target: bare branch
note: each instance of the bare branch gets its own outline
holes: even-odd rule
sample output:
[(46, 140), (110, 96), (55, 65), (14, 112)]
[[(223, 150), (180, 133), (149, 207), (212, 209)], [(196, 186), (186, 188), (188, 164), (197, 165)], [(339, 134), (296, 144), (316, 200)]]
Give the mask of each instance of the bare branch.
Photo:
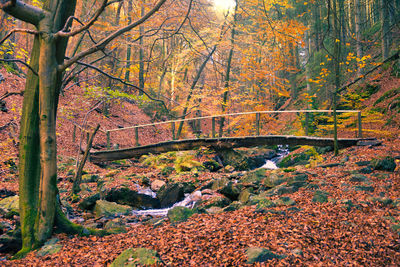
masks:
[(146, 95), (149, 99), (157, 102), (161, 103), (166, 110), (168, 110), (167, 106), (165, 105), (164, 101), (160, 100), (161, 99), (156, 99), (149, 95), (146, 91), (139, 87), (133, 84), (126, 82), (122, 79), (118, 77), (112, 76), (112, 75), (107, 73), (95, 66), (82, 62), (78, 61), (76, 63), (87, 67), (93, 69), (109, 78), (117, 81), (125, 85), (132, 87)]
[(6, 92), (1, 96), (0, 97), (0, 101), (1, 101), (10, 96), (15, 95), (21, 95), (21, 97), (24, 93), (24, 91), (19, 91), (21, 92)]
[(81, 59), (87, 56), (105, 48), (110, 42), (121, 35), (142, 24), (161, 8), (161, 7), (167, 0), (160, 0), (148, 13), (138, 20), (122, 28), (117, 30), (104, 39), (94, 46), (86, 50), (67, 60), (63, 64), (59, 66), (59, 71), (63, 71), (67, 68), (73, 64), (78, 62)]
[(55, 37), (70, 37), (78, 34), (90, 28), (96, 21), (102, 13), (107, 6), (107, 4), (108, 0), (103, 0), (102, 4), (93, 17), (88, 23), (82, 26), (82, 27), (70, 32), (67, 32), (72, 19), (76, 17), (70, 17), (65, 24), (64, 28), (60, 31), (55, 34)]
[(7, 62), (16, 62), (22, 64), (31, 70), (33, 74), (38, 75), (38, 74), (30, 65), (23, 61), (18, 59), (1, 59), (0, 57), (0, 61)]
[(16, 29), (12, 29), (5, 37), (0, 40), (0, 45), (2, 45), (12, 34), (17, 32), (33, 34), (38, 34), (38, 32), (34, 30), (25, 29), (15, 28)]
[(38, 26), (39, 22), (43, 19), (45, 15), (45, 11), (41, 9), (31, 5), (25, 3), (19, 0), (11, 0), (3, 4), (0, 4), (0, 9), (1, 9), (5, 12), (14, 17), (25, 22)]

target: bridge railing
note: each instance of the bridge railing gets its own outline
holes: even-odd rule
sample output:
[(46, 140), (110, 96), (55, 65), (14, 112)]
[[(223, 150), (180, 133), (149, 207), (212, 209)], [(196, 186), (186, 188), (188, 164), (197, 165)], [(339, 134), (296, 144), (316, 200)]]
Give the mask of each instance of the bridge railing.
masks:
[[(106, 135), (107, 145), (107, 149), (111, 149), (111, 134), (114, 132), (130, 130), (134, 130), (135, 134), (135, 146), (139, 146), (139, 129), (142, 128), (170, 124), (171, 128), (172, 139), (175, 140), (177, 139), (176, 132), (176, 123), (181, 123), (195, 121), (199, 121), (207, 119), (211, 119), (211, 137), (215, 138), (217, 134), (216, 131), (216, 118), (238, 116), (255, 115), (255, 126), (256, 136), (260, 136), (260, 122), (261, 114), (268, 114), (291, 113), (305, 113), (305, 126), (304, 130), (306, 135), (309, 135), (309, 114), (314, 113), (333, 113), (333, 110), (282, 110), (280, 111), (260, 111), (244, 112), (223, 114), (199, 117), (195, 117), (182, 119), (165, 121), (120, 128), (111, 129), (107, 130), (102, 130)], [(362, 138), (363, 135), (362, 130), (362, 115), (360, 110), (336, 110), (337, 113), (357, 113), (357, 128), (358, 137)]]

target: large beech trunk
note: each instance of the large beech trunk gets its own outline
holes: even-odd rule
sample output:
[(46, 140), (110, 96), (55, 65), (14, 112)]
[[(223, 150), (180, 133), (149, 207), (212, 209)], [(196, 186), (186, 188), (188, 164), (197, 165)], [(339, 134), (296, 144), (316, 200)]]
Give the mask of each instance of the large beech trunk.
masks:
[(21, 251), (16, 255), (21, 256), (44, 243), (52, 235), (57, 207), (57, 188), (56, 184), (57, 176), (56, 153), (56, 116), (58, 99), (61, 83), (61, 73), (57, 71), (57, 67), (64, 59), (67, 42), (67, 38), (55, 40), (52, 34), (63, 28), (69, 16), (74, 15), (75, 0), (49, 0), (44, 3), (43, 10), (48, 12), (36, 27), (41, 33), (35, 37), (31, 55), (30, 65), (38, 74), (37, 76), (29, 70), (26, 82), (21, 122), (20, 139), (20, 151), (19, 178), (21, 229), (23, 245)]

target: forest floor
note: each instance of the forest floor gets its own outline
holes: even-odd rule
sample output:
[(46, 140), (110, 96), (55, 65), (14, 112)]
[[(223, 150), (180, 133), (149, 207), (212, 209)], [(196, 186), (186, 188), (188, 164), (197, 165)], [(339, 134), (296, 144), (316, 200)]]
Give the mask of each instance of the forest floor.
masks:
[[(156, 250), (164, 265), (183, 266), (245, 265), (247, 260), (246, 250), (250, 247), (263, 247), (283, 257), (256, 264), (273, 266), (302, 265), (334, 266), (341, 265), (400, 266), (400, 137), (397, 124), (392, 124), (384, 130), (391, 133), (389, 137), (383, 138), (381, 146), (359, 146), (343, 149), (336, 158), (331, 152), (321, 155), (320, 164), (339, 163), (327, 168), (315, 166), (296, 166), (286, 171), (307, 174), (309, 186), (301, 188), (296, 192), (268, 197), (273, 201), (288, 196), (296, 202), (292, 205), (279, 205), (263, 208), (256, 205), (245, 205), (240, 209), (212, 214), (203, 213), (195, 214), (186, 221), (174, 224), (166, 220), (154, 226), (148, 216), (142, 216), (137, 223), (128, 225), (126, 232), (102, 237), (91, 236), (84, 237), (55, 234), (62, 249), (51, 255), (39, 256), (35, 250), (20, 260), (9, 260), (11, 254), (0, 254), (0, 266), (106, 266), (127, 248), (145, 247)], [(95, 174), (105, 178), (107, 186), (111, 188), (123, 185), (133, 188), (133, 184), (143, 184), (143, 177), (148, 177), (147, 184), (156, 180), (192, 182), (201, 186), (211, 181), (232, 177), (234, 173), (244, 174), (228, 169), (222, 169), (217, 172), (201, 171), (197, 173), (172, 174), (168, 177), (163, 176), (158, 169), (148, 167), (136, 161), (125, 161), (123, 166), (104, 168), (88, 163), (84, 169), (90, 174)], [(0, 127), (14, 121), (16, 126), (0, 131), (0, 199), (11, 193), (18, 194), (17, 157), (18, 133), (22, 96), (14, 95), (6, 99), (8, 112), (0, 112)], [(78, 142), (72, 142), (72, 126), (70, 119), (82, 125), (86, 113), (94, 102), (88, 98), (81, 97), (73, 90), (65, 93), (60, 102), (59, 123), (57, 127), (60, 166), (78, 154)], [(111, 116), (107, 118), (98, 112), (91, 113), (89, 121), (92, 126), (100, 123), (106, 129), (145, 123), (152, 120), (134, 104), (125, 103), (122, 105), (112, 105)], [(360, 163), (386, 156), (395, 157), (397, 166), (394, 171), (375, 170), (353, 179), (362, 173)], [(20, 91), (24, 80), (0, 70), (6, 80), (0, 84), (0, 97), (7, 91)], [(141, 132), (142, 144), (171, 139), (168, 129), (150, 130)], [(65, 197), (71, 188), (66, 169), (60, 169), (58, 185)], [(133, 132), (118, 135), (114, 141), (122, 146), (133, 145)], [(326, 192), (327, 202), (321, 203), (313, 200), (317, 192)], [(15, 226), (18, 222), (18, 215), (8, 219), (0, 217), (0, 222)], [(76, 203), (70, 203), (76, 212), (83, 218), (87, 215), (78, 209)], [(88, 183), (86, 192), (96, 190), (96, 183)], [(105, 145), (105, 136), (99, 135), (97, 143)], [(284, 173), (283, 169), (266, 171), (266, 176), (275, 172)]]

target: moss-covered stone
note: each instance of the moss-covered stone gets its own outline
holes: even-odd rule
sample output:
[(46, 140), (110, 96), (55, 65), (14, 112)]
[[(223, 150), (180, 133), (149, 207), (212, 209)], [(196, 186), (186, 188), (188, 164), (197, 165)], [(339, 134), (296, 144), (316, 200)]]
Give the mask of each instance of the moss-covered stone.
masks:
[(241, 203), (245, 203), (249, 200), (251, 193), (251, 191), (250, 190), (246, 188), (247, 189), (242, 190), (239, 195), (238, 199)]
[(204, 168), (209, 170), (211, 172), (215, 172), (221, 169), (223, 166), (216, 161), (214, 160), (210, 160), (203, 162), (203, 164)]
[(396, 163), (394, 158), (389, 156), (385, 156), (387, 157), (378, 158), (371, 161), (371, 165), (375, 170), (379, 170), (392, 172), (394, 171), (396, 167)]
[(131, 266), (129, 267), (136, 266), (144, 266), (161, 264), (162, 263), (157, 252), (153, 250), (145, 248), (129, 248), (123, 252), (111, 263), (110, 267)]
[(51, 255), (56, 253), (60, 251), (62, 247), (62, 245), (56, 243), (59, 241), (57, 238), (53, 238), (51, 239), (45, 243), (45, 245), (38, 251), (37, 255), (43, 257), (41, 256)]
[(357, 191), (372, 192), (374, 192), (375, 188), (372, 186), (354, 186), (354, 190)]
[(260, 168), (246, 173), (239, 181), (245, 184), (259, 184), (262, 180), (266, 178), (266, 171), (264, 168)]
[(274, 201), (274, 203), (278, 206), (292, 206), (296, 204), (296, 202), (292, 199), (289, 197), (283, 197), (279, 198), (280, 199)]
[(278, 255), (267, 249), (258, 247), (250, 247), (246, 250), (247, 262), (249, 264), (253, 264), (257, 262), (263, 262), (274, 259), (282, 259), (286, 257), (286, 255)]
[(179, 207), (175, 207), (169, 210), (167, 216), (171, 223), (176, 223), (186, 221), (188, 218), (194, 214), (194, 211), (191, 209), (184, 207), (177, 206)]
[(325, 191), (321, 190), (316, 190), (314, 193), (314, 195), (312, 201), (314, 202), (323, 203), (328, 202), (328, 199), (329, 193)]
[(94, 208), (94, 212), (97, 217), (104, 216), (115, 216), (121, 214), (128, 214), (132, 211), (132, 207), (127, 205), (121, 205), (114, 202), (110, 202), (103, 200), (97, 200)]
[(7, 197), (0, 201), (0, 209), (2, 209), (6, 211), (13, 211), (17, 213), (19, 213), (19, 196), (17, 195), (13, 196)]

